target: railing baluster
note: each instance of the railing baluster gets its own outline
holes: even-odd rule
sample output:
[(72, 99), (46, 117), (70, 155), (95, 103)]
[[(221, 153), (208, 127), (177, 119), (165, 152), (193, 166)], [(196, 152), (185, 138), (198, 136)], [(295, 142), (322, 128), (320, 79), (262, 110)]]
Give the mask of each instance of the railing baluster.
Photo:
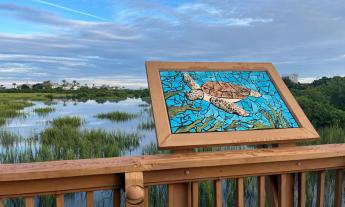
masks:
[(59, 207), (64, 207), (64, 194), (57, 194), (56, 197), (56, 206)]
[(199, 196), (199, 182), (192, 182), (192, 207), (198, 207), (199, 205), (198, 206)]
[(244, 178), (238, 178), (236, 179), (237, 187), (237, 206), (240, 207), (244, 207)]
[(0, 207), (4, 207), (4, 202), (3, 204), (4, 200), (0, 198)]
[(298, 179), (298, 206), (301, 207), (305, 207), (306, 201), (306, 174), (305, 172), (301, 172), (300, 174), (299, 172)]
[(215, 198), (215, 207), (222, 207), (222, 193), (221, 180), (215, 180), (214, 182)]
[(34, 197), (30, 196), (31, 197), (27, 197), (23, 198), (25, 199), (25, 207), (34, 207)]
[(93, 192), (91, 191), (87, 191), (89, 192), (86, 192), (87, 207), (93, 207), (93, 200), (94, 202), (93, 196)]
[(144, 189), (145, 193), (143, 204), (143, 207), (148, 207), (149, 205), (149, 187), (146, 186)]
[(317, 204), (316, 202), (317, 207), (324, 207), (324, 200), (325, 184), (325, 171), (320, 171), (318, 174), (318, 183), (317, 200)]
[(343, 186), (343, 169), (338, 169), (340, 170), (336, 170), (336, 174), (335, 189), (335, 195), (334, 206), (337, 207), (341, 207), (342, 205)]
[(265, 187), (266, 185), (265, 180), (266, 182), (265, 176), (259, 176), (258, 179), (258, 203), (259, 207), (265, 207), (266, 205), (266, 192)]
[(280, 177), (280, 184), (278, 193), (279, 197), (279, 206), (282, 207), (292, 207), (293, 205), (293, 174), (281, 174)]
[(120, 207), (121, 205), (121, 190), (119, 189), (114, 189), (113, 192), (113, 206), (116, 207)]
[(188, 183), (178, 183), (174, 184), (169, 184), (168, 187), (168, 205), (169, 207), (182, 206), (187, 206), (191, 204), (190, 199), (190, 197), (188, 197), (190, 189), (190, 184)]

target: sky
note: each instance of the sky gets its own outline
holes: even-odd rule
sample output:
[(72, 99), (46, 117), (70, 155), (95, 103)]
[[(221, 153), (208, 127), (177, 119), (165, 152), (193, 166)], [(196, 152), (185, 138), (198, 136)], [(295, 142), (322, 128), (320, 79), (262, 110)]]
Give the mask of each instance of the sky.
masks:
[(238, 62), (272, 62), (281, 74), (298, 73), (302, 82), (325, 76), (345, 76), (345, 1), (341, 0), (200, 0), (193, 1), (183, 0), (13, 0), (0, 0), (0, 84), (21, 83), (30, 83), (46, 80), (58, 82), (62, 80), (75, 80), (84, 83), (119, 85), (131, 88), (147, 87), (144, 62), (148, 60), (173, 61), (215, 61)]

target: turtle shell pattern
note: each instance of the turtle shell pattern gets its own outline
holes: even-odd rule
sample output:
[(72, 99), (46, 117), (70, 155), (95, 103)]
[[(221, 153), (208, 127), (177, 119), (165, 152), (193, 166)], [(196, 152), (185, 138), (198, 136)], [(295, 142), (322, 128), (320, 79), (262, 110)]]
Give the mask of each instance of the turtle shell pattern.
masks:
[(221, 98), (232, 99), (241, 99), (245, 98), (250, 95), (251, 89), (250, 89), (237, 85), (226, 82), (205, 82), (207, 83), (203, 84), (201, 88), (203, 92), (204, 92), (215, 97)]

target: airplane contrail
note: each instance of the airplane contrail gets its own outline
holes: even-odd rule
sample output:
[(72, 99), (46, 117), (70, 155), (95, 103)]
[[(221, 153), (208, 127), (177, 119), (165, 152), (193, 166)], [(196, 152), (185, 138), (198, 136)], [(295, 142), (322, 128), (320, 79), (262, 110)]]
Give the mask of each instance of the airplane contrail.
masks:
[(33, 0), (39, 3), (54, 7), (62, 9), (68, 11), (79, 14), (95, 18), (96, 19), (104, 21), (109, 21), (109, 20), (92, 14), (81, 11), (66, 7), (56, 4), (43, 0)]

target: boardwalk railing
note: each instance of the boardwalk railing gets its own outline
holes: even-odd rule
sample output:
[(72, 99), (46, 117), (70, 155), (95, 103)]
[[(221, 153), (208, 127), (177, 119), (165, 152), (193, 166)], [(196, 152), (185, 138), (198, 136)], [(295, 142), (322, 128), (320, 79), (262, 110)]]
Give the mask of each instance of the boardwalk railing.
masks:
[[(237, 206), (244, 206), (244, 178), (250, 176), (258, 176), (258, 205), (262, 207), (268, 202), (272, 205), (284, 207), (293, 205), (293, 176), (298, 174), (298, 198), (299, 206), (305, 206), (306, 198), (306, 173), (312, 171), (318, 172), (318, 191), (317, 206), (324, 206), (325, 176), (325, 170), (336, 169), (335, 197), (334, 202), (335, 206), (340, 207), (342, 203), (343, 187), (342, 188), (343, 173), (342, 169), (345, 168), (345, 144), (334, 144), (330, 145), (307, 146), (239, 151), (233, 151), (198, 153), (185, 153), (165, 155), (107, 158), (79, 160), (57, 161), (20, 164), (6, 164), (0, 165), (0, 199), (22, 197), (24, 198), (26, 207), (33, 206), (34, 196), (39, 195), (55, 195), (57, 207), (64, 206), (64, 194), (74, 192), (86, 192), (88, 207), (93, 206), (93, 192), (100, 190), (114, 190), (114, 206), (121, 206), (120, 189), (124, 190), (126, 206), (148, 206), (148, 186), (162, 184), (168, 184), (168, 206), (198, 206), (198, 182), (208, 180), (213, 180), (215, 189), (215, 206), (222, 206), (221, 179), (232, 178), (236, 179), (236, 190)], [(272, 185), (266, 185), (269, 180)], [(275, 179), (278, 184), (274, 185)], [(271, 193), (266, 193), (268, 189)]]

